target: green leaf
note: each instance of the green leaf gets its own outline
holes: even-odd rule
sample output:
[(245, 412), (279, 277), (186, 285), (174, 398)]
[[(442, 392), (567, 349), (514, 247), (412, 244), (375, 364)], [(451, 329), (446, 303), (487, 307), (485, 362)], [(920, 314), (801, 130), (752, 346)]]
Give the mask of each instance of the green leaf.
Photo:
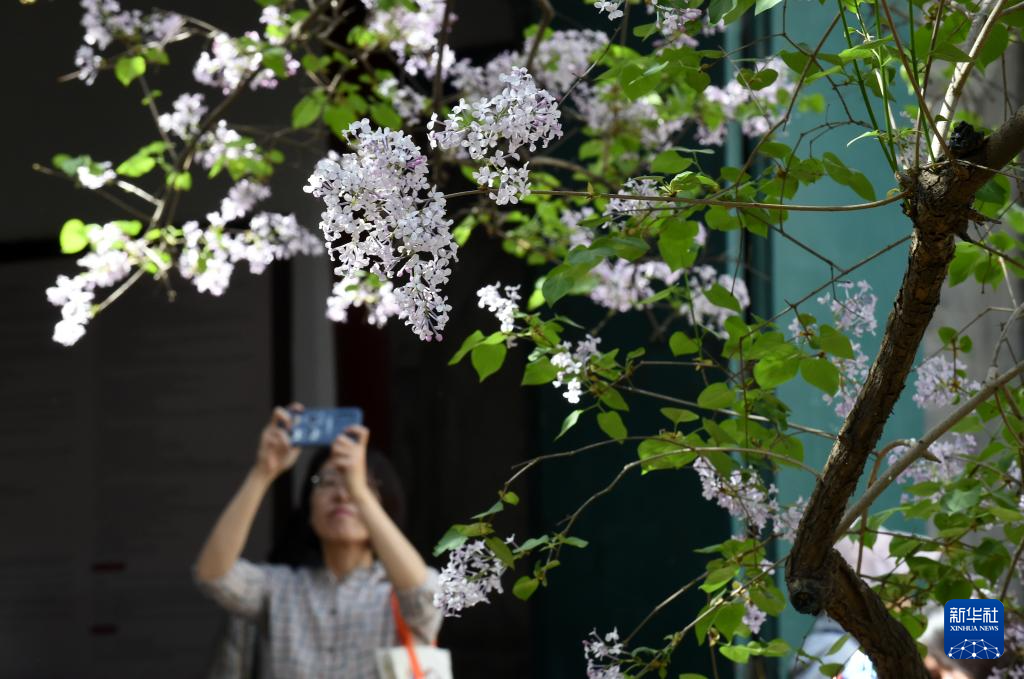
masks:
[[(719, 647), (721, 654), (730, 660), (737, 663), (744, 664), (748, 662), (752, 651), (745, 646), (724, 645)], [(761, 0), (758, 0), (759, 4)]]
[(615, 411), (606, 411), (598, 414), (597, 419), (598, 424), (602, 431), (606, 433), (611, 438), (622, 443), (628, 435), (628, 432), (619, 413)]
[(141, 56), (125, 56), (118, 59), (115, 65), (115, 75), (118, 81), (127, 88), (134, 80), (143, 75), (146, 71), (146, 60)]
[(507, 354), (507, 349), (504, 343), (489, 344), (483, 343), (475, 347), (471, 351), (471, 362), (477, 373), (481, 382), (489, 376), (499, 370), (504, 361)]
[(507, 567), (512, 568), (515, 564), (515, 558), (506, 543), (499, 537), (492, 536), (485, 540), (485, 544), (491, 552), (495, 554)]
[(677, 220), (673, 219), (666, 222), (661, 229), (658, 242), (659, 252), (666, 263), (674, 271), (692, 266), (696, 258), (699, 248), (694, 247), (694, 239), (699, 230), (698, 226), (695, 222)]
[(569, 413), (563, 421), (559, 433), (555, 438), (555, 440), (560, 438), (570, 429), (576, 424), (580, 416), (584, 411), (581, 409), (576, 409)]
[(721, 607), (715, 617), (713, 625), (717, 629), (730, 641), (742, 623), (742, 618), (745, 614), (746, 609), (744, 604), (739, 602), (734, 602)]
[(696, 353), (700, 351), (700, 345), (696, 340), (692, 339), (681, 331), (677, 331), (670, 336), (669, 345), (673, 355), (677, 356)]
[(846, 644), (850, 638), (850, 634), (846, 633), (839, 637), (825, 655), (830, 656), (835, 654), (839, 652)]
[(718, 382), (710, 385), (704, 389), (698, 397), (698, 405), (702, 408), (712, 410), (716, 410), (726, 408), (732, 404), (735, 399), (734, 391), (724, 382)]
[(843, 334), (832, 327), (827, 325), (822, 325), (819, 330), (818, 343), (822, 351), (844, 359), (854, 359), (854, 354), (850, 340)]
[(770, 389), (782, 384), (794, 378), (799, 370), (801, 353), (790, 344), (784, 344), (771, 351), (758, 361), (754, 368), (754, 375), (758, 383), (764, 388)]
[(521, 386), (526, 386), (546, 384), (554, 380), (557, 375), (558, 369), (552, 366), (548, 357), (544, 356), (536, 361), (527, 364), (521, 384)]
[(393, 130), (401, 130), (403, 126), (403, 121), (392, 105), (384, 102), (377, 102), (370, 106), (370, 118), (383, 127), (389, 128)]
[(761, 14), (763, 12), (767, 11), (781, 2), (783, 0), (756, 0), (755, 7), (755, 15)]
[(520, 500), (519, 496), (515, 492), (511, 491), (500, 493), (500, 499), (508, 505), (515, 506), (519, 504)]
[(138, 220), (115, 220), (113, 223), (124, 233), (128, 236), (135, 238), (141, 233), (143, 226), (142, 222)]
[(705, 296), (710, 302), (716, 306), (734, 311), (738, 313), (742, 310), (736, 298), (729, 291), (719, 284), (715, 282), (709, 289), (705, 291)]
[(80, 219), (70, 219), (65, 222), (61, 229), (59, 237), (59, 242), (62, 254), (75, 254), (85, 249), (89, 244), (86, 225)]
[(850, 187), (862, 198), (868, 201), (876, 201), (876, 195), (870, 182), (865, 175), (855, 170), (848, 168), (838, 156), (830, 152), (825, 152), (822, 157), (825, 170), (833, 180), (840, 184)]
[(652, 172), (668, 174), (675, 174), (683, 171), (693, 164), (693, 160), (682, 156), (677, 152), (673, 150), (668, 150), (658, 154), (652, 162), (651, 167)]
[(460, 362), (464, 357), (468, 353), (476, 346), (485, 340), (485, 337), (480, 330), (475, 330), (470, 336), (466, 338), (460, 348), (449, 361), (448, 365), (454, 365)]
[(336, 136), (340, 136), (351, 124), (357, 120), (357, 116), (352, 106), (347, 103), (329, 103), (324, 106), (322, 117), (324, 122)]
[(608, 387), (600, 394), (600, 401), (603, 403), (616, 410), (623, 411), (629, 411), (629, 406), (619, 391), (612, 387)]
[(539, 585), (539, 580), (530, 576), (521, 576), (516, 582), (513, 587), (513, 594), (518, 598), (522, 600), (528, 600), (537, 589)]
[(144, 154), (140, 151), (131, 157), (122, 162), (115, 170), (117, 174), (128, 177), (136, 178), (144, 175), (151, 171), (156, 165), (156, 160), (150, 155)]
[(825, 358), (805, 358), (799, 364), (800, 372), (805, 381), (823, 391), (830, 396), (835, 395), (839, 388), (840, 380), (840, 374), (838, 368)]
[(296, 129), (307, 127), (315, 122), (320, 118), (324, 104), (324, 94), (320, 89), (315, 91), (301, 98), (294, 106), (292, 112), (292, 127)]
[(842, 663), (827, 663), (819, 666), (819, 671), (823, 676), (830, 677), (835, 677), (841, 672), (844, 666)]
[(453, 526), (447, 530), (434, 548), (433, 555), (438, 556), (444, 552), (462, 546), (469, 538)]
[(699, 415), (689, 410), (669, 407), (659, 409), (662, 414), (676, 425), (689, 422), (695, 421), (700, 419)]

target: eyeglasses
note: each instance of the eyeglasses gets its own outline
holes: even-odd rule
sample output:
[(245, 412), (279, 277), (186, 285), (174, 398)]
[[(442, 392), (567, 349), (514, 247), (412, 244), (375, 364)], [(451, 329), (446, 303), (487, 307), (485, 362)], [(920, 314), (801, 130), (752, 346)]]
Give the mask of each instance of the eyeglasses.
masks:
[(341, 475), (335, 474), (330, 474), (322, 475), (318, 474), (311, 477), (311, 483), (314, 490), (328, 492), (339, 489), (345, 489), (344, 479)]

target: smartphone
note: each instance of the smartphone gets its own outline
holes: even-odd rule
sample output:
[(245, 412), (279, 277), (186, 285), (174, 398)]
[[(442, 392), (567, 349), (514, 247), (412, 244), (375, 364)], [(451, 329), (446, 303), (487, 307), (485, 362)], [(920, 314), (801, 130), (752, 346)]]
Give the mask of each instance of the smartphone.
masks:
[(343, 433), (349, 426), (363, 424), (363, 411), (357, 407), (341, 407), (339, 408), (315, 408), (298, 411), (290, 411), (292, 422), (290, 433), (290, 439), (293, 446), (329, 446), (339, 434)]

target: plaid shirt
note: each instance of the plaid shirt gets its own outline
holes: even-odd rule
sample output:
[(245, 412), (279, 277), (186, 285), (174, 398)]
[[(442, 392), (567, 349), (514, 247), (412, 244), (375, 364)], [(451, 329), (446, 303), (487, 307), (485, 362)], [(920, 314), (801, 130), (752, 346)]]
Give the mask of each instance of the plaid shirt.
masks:
[[(382, 565), (377, 561), (369, 568), (358, 569), (339, 580), (327, 569), (292, 568), (280, 565), (255, 564), (240, 558), (227, 573), (213, 582), (200, 583), (200, 589), (230, 612), (259, 623), (264, 632), (260, 661), (265, 675), (280, 679), (377, 679), (375, 649), (399, 645), (390, 600), (393, 588)], [(438, 575), (434, 569), (428, 569), (428, 580), (418, 588), (396, 592), (403, 618), (418, 643), (429, 644), (436, 640), (443, 614), (432, 604)]]

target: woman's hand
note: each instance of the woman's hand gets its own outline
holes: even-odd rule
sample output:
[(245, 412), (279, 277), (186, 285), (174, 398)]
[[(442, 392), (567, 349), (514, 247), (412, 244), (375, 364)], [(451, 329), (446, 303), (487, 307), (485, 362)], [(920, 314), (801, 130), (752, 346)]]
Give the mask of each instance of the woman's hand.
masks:
[(369, 485), (366, 466), (367, 446), (370, 433), (369, 429), (361, 425), (354, 425), (346, 429), (345, 433), (336, 437), (331, 447), (329, 463), (338, 469), (344, 479), (348, 493), (355, 500), (359, 500), (373, 495)]
[[(256, 470), (273, 480), (296, 464), (301, 448), (291, 446), (289, 431), (291, 426), (291, 416), (288, 410), (277, 406), (273, 411), (269, 421), (262, 431), (257, 455)], [(288, 407), (292, 410), (302, 410), (302, 404), (294, 403)]]

